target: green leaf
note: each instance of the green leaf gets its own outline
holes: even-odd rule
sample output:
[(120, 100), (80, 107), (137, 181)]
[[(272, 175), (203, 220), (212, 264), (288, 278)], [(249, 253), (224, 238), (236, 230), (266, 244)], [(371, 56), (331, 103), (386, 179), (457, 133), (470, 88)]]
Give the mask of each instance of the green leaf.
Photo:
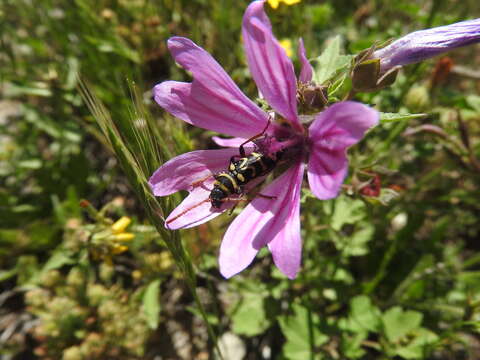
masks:
[(80, 63), (78, 59), (74, 57), (68, 57), (67, 60), (68, 70), (64, 85), (65, 89), (69, 90), (73, 90), (77, 84), (78, 76), (78, 72), (80, 67)]
[(47, 84), (43, 82), (35, 82), (26, 84), (21, 84), (7, 83), (5, 92), (8, 96), (15, 97), (26, 95), (45, 97), (51, 97), (52, 93)]
[(473, 95), (467, 95), (466, 100), (468, 105), (478, 112), (480, 112), (480, 96), (471, 94)]
[(148, 325), (151, 329), (155, 329), (158, 327), (160, 311), (159, 293), (160, 287), (160, 280), (153, 280), (148, 286), (143, 296), (143, 305), (144, 313), (146, 316)]
[(338, 92), (343, 92), (343, 90), (352, 88), (351, 87), (351, 80), (348, 75), (348, 73), (344, 73), (343, 75), (337, 77), (328, 88), (328, 98), (329, 102), (335, 102), (340, 101), (336, 94)]
[(39, 270), (38, 261), (36, 257), (31, 255), (21, 255), (18, 259), (16, 266), (17, 272), (17, 284), (24, 285), (30, 284), (35, 282), (39, 274)]
[(132, 49), (125, 43), (120, 38), (110, 39), (109, 40), (105, 39), (96, 38), (91, 36), (85, 36), (85, 39), (96, 46), (100, 52), (110, 53), (114, 53), (124, 57), (129, 60), (135, 63), (140, 63), (140, 55), (136, 50)]
[(336, 230), (340, 230), (345, 223), (352, 224), (364, 218), (365, 214), (364, 210), (366, 205), (360, 200), (356, 200), (345, 196), (341, 196), (336, 199), (335, 203), (335, 207), (330, 224), (332, 228)]
[(364, 332), (355, 333), (353, 336), (346, 332), (342, 332), (341, 350), (344, 356), (348, 359), (357, 359), (361, 358), (365, 355), (365, 351), (362, 347), (362, 342), (366, 339), (368, 334)]
[(211, 325), (218, 325), (219, 321), (219, 317), (214, 313), (207, 313), (203, 314), (201, 310), (194, 306), (187, 306), (186, 309), (187, 310), (196, 316), (199, 316), (197, 317), (201, 318), (205, 317)]
[(284, 356), (289, 359), (307, 359), (311, 358), (311, 348), (320, 346), (328, 341), (328, 336), (321, 333), (315, 325), (318, 323), (318, 317), (311, 313), (311, 320), (309, 320), (309, 314), (306, 308), (294, 304), (294, 315), (290, 316), (283, 316), (279, 317), (279, 323), (283, 333), (286, 338), (286, 342), (283, 348)]
[(359, 229), (354, 231), (352, 235), (348, 239), (348, 244), (342, 248), (342, 253), (346, 256), (361, 256), (367, 254), (368, 250), (367, 243), (372, 239), (375, 229), (373, 225), (367, 222), (363, 227)]
[(405, 121), (415, 119), (424, 118), (428, 116), (428, 114), (422, 113), (415, 114), (403, 113), (387, 113), (381, 112), (380, 115), (380, 121), (383, 123), (387, 123), (401, 121)]
[(412, 331), (418, 328), (422, 322), (423, 314), (415, 311), (404, 311), (399, 307), (393, 307), (384, 313), (382, 320), (384, 327), (384, 331), (387, 338), (389, 340), (392, 342), (398, 340)]
[(17, 267), (13, 267), (13, 268), (8, 270), (4, 270), (0, 271), (0, 282), (7, 280), (16, 275), (18, 271)]
[(364, 331), (378, 332), (380, 328), (380, 323), (381, 312), (376, 306), (372, 304), (371, 300), (368, 296), (364, 295), (360, 295), (353, 298), (350, 303), (350, 312), (348, 325), (350, 330), (355, 332)]
[(49, 259), (42, 269), (42, 272), (47, 272), (51, 270), (57, 269), (65, 265), (69, 264), (73, 264), (75, 261), (68, 256), (63, 250), (59, 250), (54, 253)]
[(346, 68), (351, 63), (352, 56), (340, 54), (341, 41), (340, 36), (336, 36), (336, 37), (329, 41), (327, 47), (322, 53), (316, 60), (317, 64), (315, 70), (314, 81), (319, 84), (322, 84), (331, 79), (336, 73), (342, 69)]
[(17, 163), (17, 166), (20, 168), (32, 170), (40, 169), (42, 166), (42, 161), (38, 159), (31, 159), (27, 160), (24, 160)]
[(413, 333), (414, 339), (406, 346), (402, 346), (396, 350), (396, 354), (406, 359), (423, 359), (428, 358), (428, 350), (439, 338), (436, 334), (429, 330), (424, 328), (420, 328)]
[(264, 299), (260, 294), (247, 293), (237, 305), (231, 317), (233, 331), (237, 334), (249, 336), (254, 336), (262, 333), (268, 327), (268, 323), (264, 307)]

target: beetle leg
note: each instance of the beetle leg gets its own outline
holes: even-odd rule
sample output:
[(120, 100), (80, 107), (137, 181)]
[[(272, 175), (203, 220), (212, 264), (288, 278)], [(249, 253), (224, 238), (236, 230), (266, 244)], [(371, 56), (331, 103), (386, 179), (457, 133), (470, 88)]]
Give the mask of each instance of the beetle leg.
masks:
[(266, 131), (270, 124), (270, 118), (269, 118), (265, 127), (260, 133), (255, 135), (248, 139), (239, 146), (239, 150), (241, 158), (246, 156), (245, 153), (244, 145), (262, 136)]
[(203, 185), (204, 181), (212, 177), (215, 177), (215, 175), (209, 175), (196, 181), (192, 183), (191, 184), (192, 188), (193, 188)]
[(274, 199), (278, 198), (276, 196), (272, 196), (266, 195), (259, 193), (257, 193), (256, 196), (259, 196), (263, 198), (270, 199)]

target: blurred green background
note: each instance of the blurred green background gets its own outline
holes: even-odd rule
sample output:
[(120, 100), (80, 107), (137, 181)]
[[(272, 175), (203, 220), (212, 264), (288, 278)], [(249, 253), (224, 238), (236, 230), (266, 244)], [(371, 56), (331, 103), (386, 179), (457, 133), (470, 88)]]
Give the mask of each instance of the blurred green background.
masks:
[[(429, 113), (424, 119), (385, 123), (371, 131), (365, 141), (351, 150), (352, 174), (347, 183), (351, 188), (334, 201), (316, 201), (306, 190), (302, 197), (303, 268), (295, 281), (289, 281), (275, 269), (267, 252), (263, 252), (248, 270), (228, 281), (219, 275), (216, 258), (221, 237), (231, 219), (228, 215), (172, 238), (157, 232), (148, 219), (149, 212), (114, 153), (116, 148), (106, 139), (79, 90), (78, 74), (108, 111), (120, 130), (133, 123), (141, 127), (147, 115), (159, 145), (158, 164), (181, 152), (214, 147), (210, 133), (188, 126), (164, 113), (151, 99), (153, 85), (168, 79), (188, 81), (189, 75), (175, 65), (166, 48), (166, 40), (173, 35), (187, 36), (211, 53), (252, 99), (257, 91), (247, 69), (240, 38), (241, 19), (248, 1), (168, 0), (2, 0), (0, 7), (0, 358), (5, 359), (212, 359), (217, 337), (224, 359), (480, 359), (480, 246), (480, 47), (476, 45), (404, 69), (393, 86), (382, 91), (357, 95), (356, 99), (374, 105), (382, 112)], [(277, 38), (292, 41), (294, 63), (296, 40), (303, 37), (310, 58), (318, 57), (329, 40), (340, 34), (344, 53), (351, 54), (415, 30), (480, 17), (478, 0), (303, 1), (292, 6), (266, 7)], [(195, 276), (186, 286), (182, 264), (171, 250), (169, 238), (182, 243)], [(355, 189), (355, 183), (379, 178), (382, 190), (378, 197)], [(143, 146), (134, 133), (121, 133), (127, 147)], [(165, 212), (181, 199), (176, 195), (159, 205)], [(206, 320), (215, 335), (208, 336)]]

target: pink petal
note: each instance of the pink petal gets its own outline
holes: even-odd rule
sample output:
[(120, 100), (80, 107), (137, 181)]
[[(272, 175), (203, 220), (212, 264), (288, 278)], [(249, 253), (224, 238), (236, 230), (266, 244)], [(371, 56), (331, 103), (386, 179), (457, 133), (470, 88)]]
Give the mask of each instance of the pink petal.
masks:
[(168, 40), (168, 46), (176, 62), (192, 73), (194, 79), (192, 83), (186, 83), (169, 81), (156, 85), (154, 89), (154, 97), (157, 103), (173, 115), (195, 126), (233, 136), (238, 136), (247, 138), (261, 132), (264, 128), (268, 120), (268, 115), (244, 95), (220, 65), (205, 51), (190, 40), (182, 37), (174, 37)]
[(378, 124), (379, 118), (379, 113), (375, 110), (367, 106), (357, 102), (349, 101), (345, 101), (334, 104), (318, 115), (312, 124), (309, 129), (309, 136), (311, 144), (317, 149), (325, 149), (330, 151), (343, 150), (361, 140), (368, 129)]
[(250, 70), (259, 90), (270, 105), (280, 114), (288, 120), (300, 131), (301, 127), (297, 114), (296, 95), (296, 79), (293, 64), (286, 54), (284, 50), (273, 35), (270, 22), (263, 9), (264, 1), (253, 1), (248, 7), (243, 18), (242, 32), (245, 50)]
[(308, 164), (308, 179), (310, 188), (315, 196), (322, 200), (334, 198), (338, 195), (344, 180), (348, 172), (348, 161), (344, 151), (329, 152), (319, 148), (313, 148), (311, 152)]
[(212, 136), (212, 140), (218, 145), (224, 147), (235, 147), (237, 148), (244, 143), (247, 139), (245, 138), (241, 138), (237, 137), (233, 138), (227, 138), (229, 139), (219, 137), (217, 136)]
[(239, 154), (238, 149), (232, 148), (227, 149), (211, 150), (202, 150), (185, 153), (170, 160), (156, 170), (149, 180), (149, 184), (155, 196), (165, 196), (181, 190), (192, 190), (192, 184), (223, 170), (227, 169), (230, 157)]
[(208, 197), (213, 186), (213, 179), (210, 180), (205, 182), (203, 187), (197, 187), (170, 213), (165, 222), (165, 227), (171, 230), (190, 228), (206, 222), (216, 217), (232, 205), (233, 204), (224, 204), (221, 209), (216, 209), (212, 207)]
[(275, 236), (273, 240), (268, 243), (268, 247), (272, 254), (274, 262), (281, 272), (291, 279), (295, 278), (298, 272), (301, 263), (302, 245), (300, 229), (300, 201), (302, 178), (303, 180), (304, 167), (302, 163), (299, 163), (292, 177), (288, 188), (292, 193), (291, 205), (288, 216), (281, 231)]
[[(276, 241), (273, 247), (275, 252), (274, 259), (279, 265), (280, 270), (290, 277), (295, 275), (300, 262), (300, 251), (301, 245), (298, 215), (299, 207), (299, 197), (303, 172), (303, 165), (299, 164), (291, 168), (261, 191), (262, 195), (275, 196), (274, 200), (258, 196), (252, 201), (232, 223), (225, 234), (221, 245), (219, 259), (220, 271), (224, 277), (228, 278), (238, 273), (247, 267), (252, 261), (261, 247), (272, 241)], [(287, 249), (292, 251), (291, 258), (283, 251)], [(286, 241), (285, 246), (277, 243), (281, 241)]]
[(318, 198), (325, 200), (336, 197), (348, 172), (348, 161), (346, 155), (346, 148), (356, 143), (362, 139), (366, 131), (371, 127), (378, 124), (379, 114), (376, 110), (359, 103), (350, 101), (345, 101), (334, 104), (318, 115), (309, 129), (310, 155), (308, 166), (308, 177), (311, 190)]
[(301, 70), (300, 74), (299, 79), (300, 82), (307, 83), (311, 81), (312, 79), (313, 73), (313, 69), (310, 63), (307, 58), (306, 53), (306, 52), (302, 38), (299, 39), (298, 50), (298, 57), (300, 61), (301, 65)]

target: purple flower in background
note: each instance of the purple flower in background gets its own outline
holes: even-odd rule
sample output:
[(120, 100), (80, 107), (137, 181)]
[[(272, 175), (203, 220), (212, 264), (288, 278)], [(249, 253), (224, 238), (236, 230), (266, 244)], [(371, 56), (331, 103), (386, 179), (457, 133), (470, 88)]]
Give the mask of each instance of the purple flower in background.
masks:
[(422, 30), (411, 33), (397, 40), (385, 47), (374, 52), (371, 58), (376, 58), (380, 59), (381, 73), (385, 73), (396, 66), (401, 66), (422, 61), (456, 48), (480, 42), (480, 18), (429, 29)]
[[(275, 153), (281, 150), (286, 152), (282, 160), (286, 171), (261, 190), (261, 195), (256, 196), (230, 225), (221, 244), (219, 260), (221, 273), (228, 278), (245, 269), (253, 260), (261, 247), (268, 246), (277, 267), (289, 278), (295, 278), (301, 264), (300, 196), (306, 162), (309, 185), (313, 193), (320, 199), (330, 199), (337, 196), (348, 170), (347, 148), (361, 140), (366, 130), (377, 124), (379, 116), (375, 110), (359, 103), (348, 101), (335, 104), (315, 116), (307, 130), (300, 121), (297, 109), (297, 80), (292, 63), (272, 33), (270, 22), (263, 9), (264, 0), (251, 2), (243, 18), (242, 31), (244, 46), (251, 74), (260, 92), (275, 112), (275, 118), (281, 118), (288, 126), (272, 122), (257, 144), (263, 151)], [(213, 175), (226, 170), (231, 157), (239, 154), (238, 145), (247, 139), (264, 131), (271, 117), (244, 95), (216, 61), (205, 51), (186, 38), (175, 37), (168, 40), (168, 47), (176, 62), (193, 74), (193, 83), (166, 81), (154, 87), (155, 101), (173, 115), (193, 125), (236, 137), (232, 139), (215, 139), (218, 144), (235, 148), (195, 151), (175, 157), (158, 169), (148, 181), (155, 196), (165, 196), (181, 190), (188, 190), (190, 195), (166, 218), (166, 226), (171, 229), (189, 228), (208, 221), (234, 205), (235, 201), (226, 200), (218, 210), (208, 199), (215, 181)], [(306, 58), (302, 42), (299, 51), (302, 67), (299, 81), (303, 83), (312, 80), (312, 69)], [(247, 192), (264, 179), (259, 177), (248, 184), (243, 191)]]

